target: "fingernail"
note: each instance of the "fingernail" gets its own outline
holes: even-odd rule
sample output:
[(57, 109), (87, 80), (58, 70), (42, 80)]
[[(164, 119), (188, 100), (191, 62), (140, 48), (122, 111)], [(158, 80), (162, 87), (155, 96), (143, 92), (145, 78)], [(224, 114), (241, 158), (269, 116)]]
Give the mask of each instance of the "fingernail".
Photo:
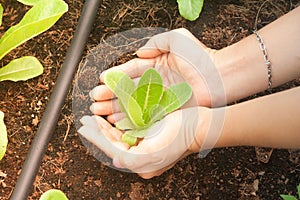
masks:
[(94, 113), (95, 109), (94, 105), (92, 104), (89, 109), (90, 109), (91, 112)]
[(100, 80), (103, 81), (104, 79), (104, 75), (105, 77), (106, 69), (105, 71), (101, 72), (100, 76)]
[(89, 93), (89, 97), (93, 100), (94, 100), (94, 90), (91, 90)]

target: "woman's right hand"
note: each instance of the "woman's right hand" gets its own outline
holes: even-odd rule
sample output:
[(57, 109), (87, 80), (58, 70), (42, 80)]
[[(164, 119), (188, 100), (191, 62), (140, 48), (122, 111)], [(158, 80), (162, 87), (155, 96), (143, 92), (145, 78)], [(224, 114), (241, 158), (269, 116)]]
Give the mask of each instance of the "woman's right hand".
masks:
[(92, 116), (84, 116), (81, 120), (82, 126), (78, 131), (82, 136), (100, 149), (108, 156), (112, 158), (114, 166), (118, 168), (125, 168), (137, 173), (142, 177), (148, 179), (161, 174), (175, 165), (180, 160), (192, 153), (199, 151), (203, 145), (207, 148), (206, 135), (210, 126), (211, 114), (211, 109), (203, 107), (193, 107), (175, 111), (166, 116), (165, 118), (157, 122), (150, 128), (148, 130), (147, 136), (140, 141), (136, 145), (131, 147), (121, 140), (123, 132), (113, 126), (101, 117), (96, 115)]

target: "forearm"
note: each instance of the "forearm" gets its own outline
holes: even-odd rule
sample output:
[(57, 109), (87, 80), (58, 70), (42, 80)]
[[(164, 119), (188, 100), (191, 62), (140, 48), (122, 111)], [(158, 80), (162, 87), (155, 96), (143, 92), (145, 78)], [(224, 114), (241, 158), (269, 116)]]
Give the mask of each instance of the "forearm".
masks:
[[(215, 52), (214, 59), (215, 63), (221, 74), (227, 97), (227, 102), (232, 102), (256, 93), (266, 90), (268, 87), (268, 78), (267, 67), (264, 62), (263, 54), (255, 35), (253, 34), (237, 43)], [(292, 80), (300, 76), (300, 28), (299, 24), (300, 18), (300, 6), (289, 13), (273, 22), (260, 30), (259, 33), (263, 39), (265, 45), (267, 49), (268, 56), (271, 63), (273, 87), (277, 86)]]
[(300, 87), (299, 87), (271, 95), (266, 96), (238, 104), (226, 108), (226, 111), (224, 125), (221, 135), (215, 147), (236, 146), (259, 146), (281, 148), (300, 148), (300, 108), (299, 104), (300, 100)]

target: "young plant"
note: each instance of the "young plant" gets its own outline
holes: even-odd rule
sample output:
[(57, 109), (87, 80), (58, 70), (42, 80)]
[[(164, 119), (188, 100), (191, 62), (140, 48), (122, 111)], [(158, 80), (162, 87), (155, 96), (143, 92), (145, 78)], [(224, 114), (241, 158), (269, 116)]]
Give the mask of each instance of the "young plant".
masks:
[(118, 98), (119, 104), (123, 112), (126, 113), (126, 117), (115, 124), (118, 129), (126, 131), (125, 132), (122, 137), (122, 141), (127, 143), (132, 146), (137, 143), (137, 138), (141, 138), (145, 137), (149, 128), (156, 122), (160, 120), (169, 113), (179, 108), (189, 100), (192, 94), (192, 90), (188, 83), (183, 82), (171, 86), (164, 90), (162, 77), (160, 75), (155, 69), (148, 69), (141, 77), (136, 87), (134, 82), (128, 75), (120, 71), (108, 71), (104, 79), (104, 82), (113, 92)]
[(8, 143), (6, 127), (4, 123), (4, 113), (0, 111), (0, 160), (2, 159), (6, 151), (7, 143)]
[[(30, 39), (36, 36), (45, 31), (55, 24), (58, 19), (68, 10), (68, 5), (62, 0), (18, 0), (18, 1), (27, 5), (33, 6), (24, 16), (20, 22), (16, 25), (11, 27), (4, 33), (0, 39), (0, 60), (7, 54), (12, 50)], [(12, 61), (5, 66), (0, 69), (0, 82), (5, 80), (16, 81), (24, 81), (37, 76), (43, 73), (43, 67), (36, 57), (29, 56), (26, 56), (19, 58)], [(4, 114), (0, 110), (0, 161), (2, 158), (6, 150), (7, 142), (7, 137), (6, 128), (3, 119)], [(3, 7), (0, 3), (0, 26), (2, 25)]]
[(199, 16), (202, 10), (203, 5), (204, 1), (205, 0), (177, 0), (178, 6), (179, 11), (181, 16), (188, 20), (192, 21), (196, 20)]
[(42, 194), (42, 195), (39, 200), (68, 200), (67, 196), (60, 190), (55, 189), (51, 189), (49, 190)]
[[(0, 40), (0, 60), (8, 53), (15, 48), (30, 39), (36, 36), (45, 31), (55, 24), (58, 19), (68, 10), (67, 4), (62, 0), (19, 0), (19, 2), (23, 2), (27, 5), (34, 5), (24, 16), (20, 22), (16, 25), (9, 28), (3, 35)], [(30, 56), (26, 56), (14, 60), (4, 67), (0, 68), (0, 81), (8, 80), (15, 81), (22, 81), (30, 79), (42, 74), (43, 70), (43, 67), (39, 61), (34, 57)], [(3, 10), (1, 5), (0, 12), (0, 22), (1, 22)]]
[[(283, 198), (285, 200), (297, 200), (297, 198), (293, 196), (289, 195), (282, 195), (284, 194), (280, 195), (282, 199)], [(297, 187), (298, 197), (299, 200), (300, 200), (300, 183)]]
[(2, 25), (2, 21), (3, 11), (4, 11), (2, 5), (0, 3), (0, 27)]

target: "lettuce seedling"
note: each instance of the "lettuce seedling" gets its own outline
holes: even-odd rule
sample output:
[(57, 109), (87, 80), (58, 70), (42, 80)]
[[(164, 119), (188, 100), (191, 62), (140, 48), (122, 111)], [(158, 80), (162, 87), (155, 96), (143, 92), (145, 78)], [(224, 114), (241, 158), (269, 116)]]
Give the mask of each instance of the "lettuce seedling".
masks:
[(2, 24), (3, 10), (4, 12), (2, 5), (0, 3), (0, 27)]
[(183, 82), (173, 85), (164, 90), (162, 77), (160, 75), (155, 69), (148, 69), (141, 77), (137, 85), (134, 82), (128, 75), (120, 71), (110, 71), (105, 74), (104, 82), (116, 96), (118, 99), (119, 104), (123, 112), (126, 113), (126, 117), (115, 124), (118, 129), (126, 131), (125, 132), (122, 137), (122, 141), (127, 143), (132, 146), (137, 143), (137, 138), (141, 138), (145, 137), (149, 128), (156, 122), (162, 119), (166, 115), (181, 107), (183, 105), (189, 100), (192, 94), (192, 90), (188, 83)]
[[(7, 54), (12, 50), (30, 39), (36, 36), (45, 31), (55, 24), (58, 20), (68, 9), (68, 5), (62, 0), (18, 0), (19, 2), (24, 4), (33, 6), (24, 16), (21, 21), (17, 24), (11, 27), (4, 33), (0, 39), (0, 60)], [(42, 64), (38, 60), (38, 59), (32, 56), (25, 56), (20, 58), (19, 58), (12, 61), (5, 66), (0, 68), (0, 82), (5, 80), (16, 81), (24, 81), (34, 77), (38, 76), (43, 73), (43, 68)], [(7, 136), (6, 127), (3, 120), (4, 115), (0, 110), (0, 161), (5, 154), (7, 143)], [(0, 26), (2, 25), (3, 7), (0, 2)]]
[(178, 6), (179, 11), (181, 16), (188, 20), (192, 21), (196, 20), (199, 16), (202, 10), (203, 6), (204, 0), (177, 0)]
[(49, 190), (42, 194), (42, 195), (39, 200), (68, 200), (67, 196), (60, 190), (55, 189), (51, 189)]
[(6, 151), (7, 143), (8, 143), (7, 132), (6, 127), (4, 123), (4, 113), (0, 111), (0, 160), (2, 159)]
[[(285, 200), (296, 200), (298, 199), (294, 196), (290, 195), (282, 195), (284, 194), (280, 195), (282, 199), (283, 198)], [(298, 197), (299, 200), (300, 200), (300, 183), (297, 187)]]
[[(0, 39), (0, 60), (8, 53), (15, 48), (23, 43), (45, 31), (55, 24), (60, 17), (68, 10), (68, 5), (62, 0), (18, 0), (18, 1), (27, 5), (33, 5), (33, 7), (27, 12), (19, 23), (14, 26), (10, 27), (3, 35)], [(43, 67), (39, 61), (34, 57), (30, 56), (26, 56), (14, 60), (4, 67), (0, 68), (0, 81), (8, 80), (15, 81), (21, 81), (30, 79), (39, 75), (43, 73)], [(3, 8), (0, 3), (0, 26), (2, 21)]]

